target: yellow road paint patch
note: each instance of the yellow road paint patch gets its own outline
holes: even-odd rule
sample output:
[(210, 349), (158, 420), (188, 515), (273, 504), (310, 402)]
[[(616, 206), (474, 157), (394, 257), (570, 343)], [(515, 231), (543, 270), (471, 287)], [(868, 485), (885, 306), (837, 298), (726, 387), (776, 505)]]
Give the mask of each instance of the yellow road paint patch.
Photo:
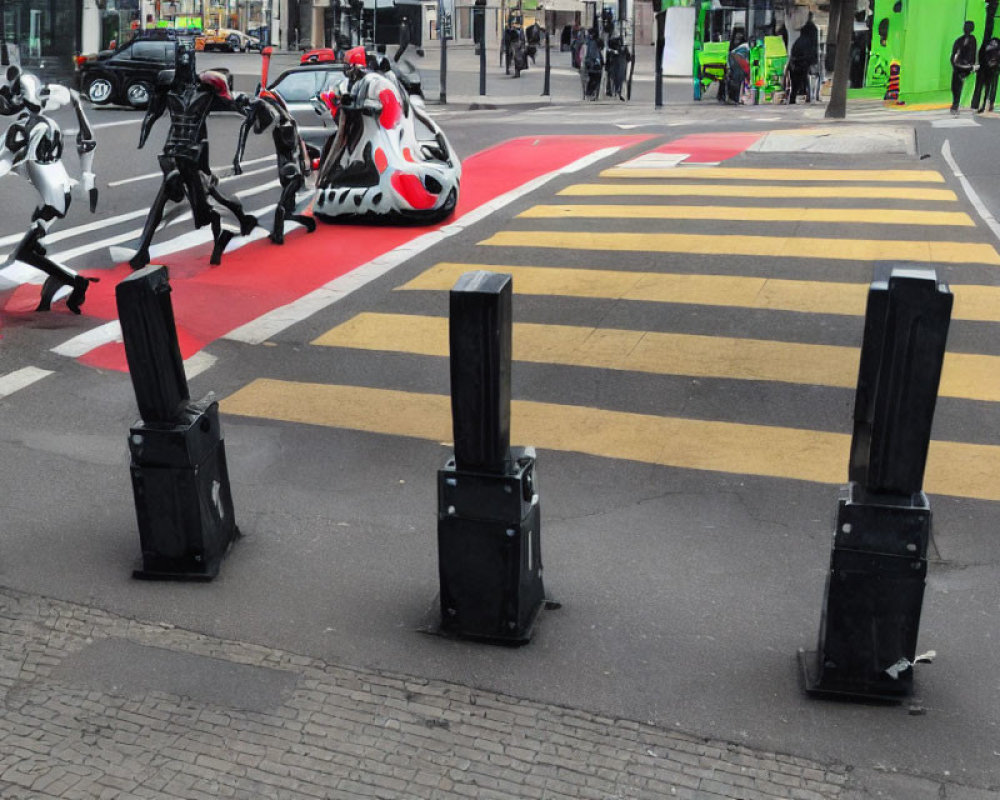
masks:
[(811, 258), (863, 261), (895, 260), (940, 263), (1000, 265), (1000, 256), (993, 246), (987, 244), (944, 241), (879, 240), (733, 235), (707, 235), (664, 233), (609, 233), (542, 231), (501, 231), (482, 241), (481, 245), (507, 247), (555, 248), (569, 250), (630, 251), (708, 255)]
[[(629, 271), (441, 262), (399, 288), (405, 290), (450, 290), (461, 275), (467, 271), (482, 270), (511, 274), (514, 291), (519, 294), (656, 302), (856, 316), (864, 316), (869, 284), (775, 279), (735, 276), (641, 272)], [(955, 298), (953, 320), (1000, 322), (1000, 287), (976, 285), (950, 285)]]
[(957, 202), (957, 195), (949, 189), (889, 186), (844, 185), (821, 186), (771, 185), (762, 184), (741, 185), (683, 183), (625, 183), (621, 184), (602, 183), (598, 184), (574, 184), (557, 193), (562, 196), (682, 196), (745, 198), (808, 199), (828, 200), (835, 198), (845, 198), (855, 200), (891, 200)]
[[(519, 361), (667, 375), (778, 382), (848, 388), (856, 387), (860, 348), (754, 339), (569, 326), (517, 323), (513, 331), (513, 360)], [(448, 318), (397, 314), (361, 313), (312, 341), (314, 345), (394, 352), (443, 357), (449, 356)], [(946, 356), (939, 395), (1000, 403), (1000, 357), (950, 353)]]
[(819, 169), (752, 168), (700, 167), (676, 167), (672, 168), (609, 168), (600, 173), (601, 178), (654, 178), (694, 180), (742, 180), (820, 182), (929, 183), (945, 183), (944, 177), (939, 172), (928, 170), (853, 170)]
[[(679, 468), (783, 478), (834, 484), (846, 481), (850, 435), (799, 429), (667, 417), (525, 401), (512, 402), (512, 441), (545, 450), (565, 451)], [(221, 410), (229, 414), (445, 442), (452, 438), (450, 397), (358, 387), (258, 379), (221, 402)], [(930, 448), (924, 489), (931, 493), (1000, 501), (1000, 447), (933, 441)]]
[(974, 227), (975, 223), (966, 213), (911, 210), (891, 210), (875, 208), (794, 208), (738, 206), (615, 205), (537, 205), (519, 214), (523, 218), (597, 218), (622, 219), (721, 220), (738, 222), (743, 221), (803, 222), (833, 224), (879, 224)]

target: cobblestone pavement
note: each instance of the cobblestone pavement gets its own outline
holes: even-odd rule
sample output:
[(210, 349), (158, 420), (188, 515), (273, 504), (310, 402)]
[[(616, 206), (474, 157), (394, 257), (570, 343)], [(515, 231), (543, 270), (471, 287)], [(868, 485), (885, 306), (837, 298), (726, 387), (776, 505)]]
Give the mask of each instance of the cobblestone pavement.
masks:
[(441, 798), (572, 798), (576, 800), (719, 798), (818, 800), (846, 796), (848, 770), (782, 754), (765, 752), (631, 721), (494, 694), (453, 684), (347, 668), (259, 646), (215, 639), (169, 626), (134, 621), (81, 606), (0, 590), (0, 798), (120, 799), (129, 798)]

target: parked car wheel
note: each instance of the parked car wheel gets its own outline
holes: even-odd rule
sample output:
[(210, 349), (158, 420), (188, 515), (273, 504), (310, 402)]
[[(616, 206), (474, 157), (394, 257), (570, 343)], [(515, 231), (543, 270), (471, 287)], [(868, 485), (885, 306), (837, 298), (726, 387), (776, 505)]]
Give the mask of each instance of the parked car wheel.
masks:
[(151, 97), (152, 87), (148, 82), (141, 80), (137, 80), (130, 83), (126, 89), (125, 94), (126, 101), (129, 106), (135, 109), (143, 109), (147, 107)]
[(240, 43), (240, 38), (235, 35), (231, 35), (227, 38), (227, 42), (230, 52), (238, 52), (241, 50)]
[(112, 81), (106, 76), (99, 75), (88, 80), (84, 92), (85, 96), (96, 105), (105, 105), (111, 101), (114, 91), (114, 87)]

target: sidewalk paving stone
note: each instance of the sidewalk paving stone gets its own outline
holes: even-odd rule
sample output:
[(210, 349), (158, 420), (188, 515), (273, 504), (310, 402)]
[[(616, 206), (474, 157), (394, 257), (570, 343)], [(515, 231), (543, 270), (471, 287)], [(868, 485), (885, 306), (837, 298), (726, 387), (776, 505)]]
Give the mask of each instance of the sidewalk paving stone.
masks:
[(685, 798), (693, 799), (843, 798), (849, 769), (623, 720), (441, 682), (342, 666), (250, 644), (220, 640), (170, 626), (132, 620), (77, 605), (4, 590), (0, 594), (0, 735), (6, 747), (0, 758), (0, 795), (6, 800), (164, 798), (423, 798), (437, 800), (466, 797), (595, 800)]

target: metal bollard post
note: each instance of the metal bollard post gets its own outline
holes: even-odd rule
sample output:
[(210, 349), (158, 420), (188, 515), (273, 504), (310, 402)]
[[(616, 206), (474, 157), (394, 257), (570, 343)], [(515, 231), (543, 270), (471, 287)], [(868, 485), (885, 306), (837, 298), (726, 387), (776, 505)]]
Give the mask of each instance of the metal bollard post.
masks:
[(938, 280), (934, 271), (886, 264), (878, 269), (869, 293), (856, 399), (848, 484), (840, 492), (817, 651), (798, 653), (808, 694), (897, 701), (911, 694), (932, 513), (922, 483), (953, 301), (948, 285)]
[(509, 275), (480, 271), (463, 274), (450, 293), (450, 358), (455, 455), (438, 474), (438, 540), (441, 612), (441, 631), (458, 636), (510, 644), (529, 642), (535, 622), (544, 602), (541, 555), (539, 498), (535, 483), (535, 449), (510, 447), (510, 393), (512, 317), (511, 305), (512, 281)]
[(480, 43), (479, 54), (480, 58), (479, 69), (480, 67), (479, 82), (479, 95), (484, 97), (487, 93), (486, 71), (487, 61), (485, 34), (484, 34)]
[(547, 96), (551, 94), (550, 87), (550, 74), (551, 70), (550, 59), (550, 35), (547, 29), (545, 32), (545, 56), (544, 77), (542, 93), (543, 96)]
[(217, 575), (222, 557), (239, 534), (235, 520), (217, 402), (207, 399), (191, 403), (177, 338), (166, 267), (150, 265), (134, 273), (116, 286), (116, 299), (129, 369), (142, 419), (131, 428), (128, 441), (131, 458), (130, 468), (144, 566), (132, 572), (135, 578), (208, 581)]

